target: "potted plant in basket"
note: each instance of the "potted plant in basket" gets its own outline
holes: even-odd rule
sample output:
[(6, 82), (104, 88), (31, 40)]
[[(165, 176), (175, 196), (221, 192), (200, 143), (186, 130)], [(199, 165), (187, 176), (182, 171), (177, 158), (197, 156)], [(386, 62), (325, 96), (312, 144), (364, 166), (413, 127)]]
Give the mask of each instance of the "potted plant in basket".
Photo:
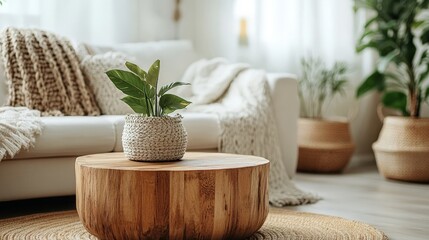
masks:
[(397, 111), (401, 116), (384, 118), (384, 124), (378, 139), (373, 145), (379, 171), (387, 178), (410, 181), (429, 182), (429, 119), (420, 117), (422, 104), (429, 101), (429, 90), (427, 83), (429, 72), (429, 19), (423, 15), (429, 9), (429, 0), (362, 0), (356, 2), (355, 9), (365, 8), (374, 13), (373, 17), (367, 21), (364, 31), (357, 45), (357, 53), (369, 48), (376, 51), (380, 57), (377, 67), (373, 73), (363, 82), (357, 90), (357, 98), (372, 90), (377, 90), (382, 93), (381, 102), (383, 106)]
[(182, 124), (182, 118), (180, 115), (172, 116), (167, 115), (179, 109), (182, 109), (188, 106), (191, 102), (172, 94), (166, 93), (173, 88), (184, 85), (188, 85), (190, 83), (176, 82), (163, 86), (158, 90), (158, 80), (160, 68), (160, 61), (156, 60), (152, 65), (147, 72), (143, 70), (135, 64), (126, 61), (125, 66), (131, 71), (127, 71), (116, 69), (107, 71), (106, 74), (117, 88), (127, 95), (121, 99), (135, 111), (135, 114), (130, 114), (125, 117), (125, 125), (122, 138), (124, 153), (128, 159), (140, 161), (168, 161), (181, 159), (185, 152), (187, 144), (187, 134)]
[(323, 109), (331, 102), (335, 95), (344, 93), (344, 88), (347, 82), (345, 75), (347, 68), (345, 64), (340, 62), (335, 63), (331, 69), (325, 67), (320, 59), (309, 58), (302, 60), (302, 75), (299, 81), (299, 93), (301, 105), (301, 117), (298, 122), (298, 141), (299, 149), (298, 170), (310, 172), (338, 172), (344, 169), (351, 157), (354, 150), (354, 145), (352, 142), (347, 119), (337, 118), (324, 118), (322, 115)]

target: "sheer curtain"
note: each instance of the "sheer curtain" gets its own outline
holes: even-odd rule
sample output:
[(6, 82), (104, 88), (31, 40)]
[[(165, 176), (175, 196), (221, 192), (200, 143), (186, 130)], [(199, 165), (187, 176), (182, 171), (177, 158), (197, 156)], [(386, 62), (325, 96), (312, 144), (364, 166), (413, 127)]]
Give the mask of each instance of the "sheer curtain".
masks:
[(260, 7), (260, 15), (255, 17), (259, 18), (257, 29), (257, 33), (253, 36), (255, 44), (259, 44), (261, 51), (265, 53), (263, 59), (266, 65), (276, 69), (281, 69), (286, 67), (292, 69), (297, 69), (297, 58), (310, 54), (322, 57), (326, 62), (331, 63), (336, 60), (340, 60), (352, 62), (354, 57), (354, 39), (356, 38), (354, 25), (355, 19), (352, 8), (352, 1), (346, 0), (310, 0), (288, 1), (262, 0), (257, 3)]
[(75, 40), (103, 44), (125, 42), (147, 41), (151, 40), (172, 39), (175, 37), (175, 25), (172, 16), (175, 2), (167, 0), (92, 0), (6, 0), (0, 8), (0, 29), (7, 26), (28, 27), (36, 27), (52, 31)]
[[(299, 67), (299, 59), (308, 55), (317, 55), (330, 63), (336, 60), (342, 60), (351, 63), (355, 61), (354, 45), (357, 34), (357, 25), (361, 16), (354, 15), (353, 8), (353, 0), (237, 0), (233, 1), (227, 0), (212, 1), (208, 0), (187, 0), (194, 2), (192, 9), (186, 9), (185, 15), (192, 14), (193, 18), (187, 22), (181, 22), (184, 26), (193, 27), (194, 31), (184, 36), (193, 38), (199, 50), (206, 55), (213, 56), (221, 54), (233, 59), (244, 60), (273, 71), (297, 71)], [(240, 19), (246, 19), (248, 44), (244, 46), (240, 45)]]
[(40, 24), (40, 0), (9, 0), (7, 1), (3, 1), (3, 5), (0, 5), (0, 28), (2, 29), (7, 26), (28, 27), (38, 27)]

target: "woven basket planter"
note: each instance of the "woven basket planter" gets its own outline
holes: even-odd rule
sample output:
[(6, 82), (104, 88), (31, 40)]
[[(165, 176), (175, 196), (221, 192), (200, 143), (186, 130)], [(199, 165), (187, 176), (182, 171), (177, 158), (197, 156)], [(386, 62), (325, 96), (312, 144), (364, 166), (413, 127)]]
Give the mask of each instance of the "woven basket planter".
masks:
[(182, 117), (178, 115), (174, 117), (167, 116), (159, 117), (145, 117), (135, 114), (130, 114), (125, 117), (125, 124), (122, 138), (122, 142), (125, 156), (130, 160), (141, 161), (169, 161), (178, 160), (182, 158), (186, 150), (187, 144), (187, 134), (182, 123)]
[(417, 119), (402, 117), (386, 117), (378, 139), (373, 145), (378, 168), (381, 174), (390, 179), (417, 182), (429, 182), (429, 118)]
[(339, 172), (343, 170), (349, 162), (354, 150), (354, 144), (352, 143), (348, 121), (341, 119), (311, 119), (301, 118), (298, 122), (298, 142), (299, 148), (298, 167), (298, 171), (307, 172), (332, 173)]

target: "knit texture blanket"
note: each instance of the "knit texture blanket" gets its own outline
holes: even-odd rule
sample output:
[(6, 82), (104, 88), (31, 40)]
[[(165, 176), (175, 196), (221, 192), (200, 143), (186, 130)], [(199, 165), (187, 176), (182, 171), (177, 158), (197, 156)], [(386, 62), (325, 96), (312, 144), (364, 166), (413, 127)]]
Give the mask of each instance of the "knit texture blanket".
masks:
[(0, 107), (0, 161), (7, 156), (12, 157), (16, 154), (22, 149), (27, 149), (34, 144), (36, 136), (40, 134), (42, 130), (42, 123), (40, 119), (40, 112), (36, 110), (31, 110), (27, 108), (23, 107)]
[(99, 115), (100, 111), (88, 86), (80, 68), (78, 57), (70, 42), (66, 39), (41, 30), (8, 28), (0, 33), (1, 56), (5, 65), (6, 76), (9, 89), (9, 97), (7, 105), (12, 106), (22, 106), (41, 111), (43, 115)]
[[(181, 92), (197, 102), (206, 102), (203, 98), (218, 99), (208, 104), (190, 104), (189, 111), (216, 113), (220, 119), (221, 131), (221, 140), (218, 147), (221, 152), (243, 154), (260, 156), (270, 160), (269, 200), (272, 205), (279, 207), (289, 205), (296, 205), (315, 202), (320, 198), (316, 196), (299, 190), (288, 177), (282, 159), (276, 122), (273, 114), (271, 95), (264, 71), (251, 69), (242, 64), (229, 64), (223, 59), (214, 59), (210, 60), (201, 60), (191, 65), (186, 72), (182, 81), (194, 83), (191, 92)], [(211, 84), (215, 80), (219, 84)]]

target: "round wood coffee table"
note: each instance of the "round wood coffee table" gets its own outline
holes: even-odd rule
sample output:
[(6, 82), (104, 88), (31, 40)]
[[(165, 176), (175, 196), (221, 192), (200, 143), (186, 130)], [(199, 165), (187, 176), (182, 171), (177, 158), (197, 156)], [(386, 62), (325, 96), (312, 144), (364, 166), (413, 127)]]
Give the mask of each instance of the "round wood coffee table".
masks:
[(152, 163), (128, 161), (122, 153), (111, 153), (90, 155), (78, 157), (76, 162), (77, 208), (81, 221), (88, 231), (101, 239), (237, 239), (250, 236), (260, 228), (266, 219), (269, 207), (268, 192), (269, 161), (261, 157), (215, 153), (194, 153), (188, 152), (181, 161)]

